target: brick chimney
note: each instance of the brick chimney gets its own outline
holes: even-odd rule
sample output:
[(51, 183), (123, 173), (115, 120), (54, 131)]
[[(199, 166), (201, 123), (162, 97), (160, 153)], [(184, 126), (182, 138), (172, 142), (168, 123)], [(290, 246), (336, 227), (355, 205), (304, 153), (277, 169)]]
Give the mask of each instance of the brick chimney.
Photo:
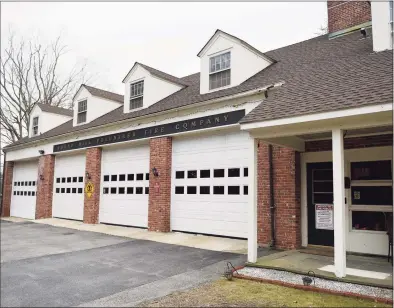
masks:
[(328, 19), (328, 30), (330, 38), (350, 32), (356, 31), (363, 27), (371, 27), (371, 7), (369, 1), (347, 1), (327, 1)]

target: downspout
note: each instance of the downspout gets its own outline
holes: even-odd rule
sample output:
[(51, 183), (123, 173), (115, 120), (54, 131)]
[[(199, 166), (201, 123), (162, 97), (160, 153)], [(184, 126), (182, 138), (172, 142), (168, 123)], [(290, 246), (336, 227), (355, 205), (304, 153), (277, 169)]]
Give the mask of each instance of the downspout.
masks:
[(273, 168), (273, 151), (272, 146), (270, 143), (268, 148), (269, 152), (269, 175), (270, 195), (270, 201), (269, 205), (270, 205), (271, 226), (271, 243), (270, 247), (275, 249), (276, 244), (275, 233), (276, 235), (275, 228), (275, 209), (274, 188), (274, 182), (273, 175), (274, 177)]

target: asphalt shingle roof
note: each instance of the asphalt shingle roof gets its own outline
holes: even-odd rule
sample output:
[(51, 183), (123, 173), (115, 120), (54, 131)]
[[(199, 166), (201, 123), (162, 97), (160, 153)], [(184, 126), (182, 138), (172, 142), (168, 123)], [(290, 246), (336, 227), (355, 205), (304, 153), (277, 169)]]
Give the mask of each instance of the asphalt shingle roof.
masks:
[(124, 102), (124, 96), (116, 93), (104, 90), (90, 86), (84, 84), (81, 86), (84, 86), (88, 91), (88, 92), (94, 96), (100, 97), (106, 99), (118, 102), (123, 104)]
[(59, 107), (50, 105), (48, 104), (37, 103), (41, 110), (45, 112), (68, 116), (72, 117), (73, 115), (73, 110)]
[(87, 124), (74, 127), (71, 120), (39, 136), (17, 141), (11, 146), (103, 125), (169, 110), (209, 100), (236, 94), (267, 86), (279, 82), (285, 82), (282, 86), (269, 94), (268, 98), (243, 118), (240, 123), (246, 123), (308, 114), (390, 102), (393, 100), (393, 77), (392, 70), (393, 62), (393, 51), (386, 51), (374, 53), (372, 47), (372, 38), (362, 39), (360, 34), (356, 32), (345, 36), (329, 40), (327, 34), (295, 44), (263, 53), (277, 61), (237, 86), (205, 94), (200, 94), (200, 74), (196, 73), (179, 79), (184, 83), (189, 85), (147, 108), (129, 113), (123, 113), (123, 105), (118, 108)]

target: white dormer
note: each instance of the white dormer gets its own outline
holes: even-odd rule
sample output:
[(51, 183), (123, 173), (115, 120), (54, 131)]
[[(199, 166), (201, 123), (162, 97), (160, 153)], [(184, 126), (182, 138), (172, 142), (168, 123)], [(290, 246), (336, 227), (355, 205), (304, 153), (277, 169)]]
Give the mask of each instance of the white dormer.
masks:
[(124, 106), (124, 112), (126, 113), (139, 110), (150, 106), (170, 95), (187, 86), (181, 79), (150, 67), (140, 63), (136, 62), (123, 81), (125, 85)]
[(387, 1), (371, 1), (372, 28), (373, 40), (373, 50), (376, 52), (393, 49), (394, 22), (393, 9), (393, 0)]
[(30, 114), (29, 138), (37, 136), (54, 128), (68, 121), (72, 118), (72, 110), (53, 106), (50, 105), (37, 103), (33, 108)]
[(103, 90), (89, 86), (83, 84), (79, 89), (75, 95), (73, 99), (73, 126), (82, 125), (88, 123), (117, 108), (121, 107), (124, 99), (122, 95)]
[(201, 67), (200, 72), (200, 94), (203, 94), (232, 87), (237, 86), (271, 64), (275, 61), (245, 42), (235, 37), (218, 29), (198, 54), (200, 58)]

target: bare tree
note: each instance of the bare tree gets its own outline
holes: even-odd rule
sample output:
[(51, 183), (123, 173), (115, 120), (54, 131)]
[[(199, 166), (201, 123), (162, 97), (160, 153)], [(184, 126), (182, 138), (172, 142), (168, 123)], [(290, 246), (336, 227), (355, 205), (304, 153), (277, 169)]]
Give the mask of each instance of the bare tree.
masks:
[(14, 142), (24, 137), (27, 133), (29, 127), (30, 113), (35, 103), (40, 103), (71, 108), (71, 99), (77, 88), (86, 78), (85, 70), (86, 64), (80, 65), (76, 65), (66, 74), (61, 73), (60, 66), (67, 52), (66, 46), (62, 44), (60, 36), (51, 44), (44, 46), (35, 40), (31, 39), (27, 40), (21, 39), (17, 41), (14, 34), (11, 34), (7, 45), (1, 53), (0, 81), (1, 99), (1, 109), (0, 113), (1, 129), (1, 139), (6, 144)]

